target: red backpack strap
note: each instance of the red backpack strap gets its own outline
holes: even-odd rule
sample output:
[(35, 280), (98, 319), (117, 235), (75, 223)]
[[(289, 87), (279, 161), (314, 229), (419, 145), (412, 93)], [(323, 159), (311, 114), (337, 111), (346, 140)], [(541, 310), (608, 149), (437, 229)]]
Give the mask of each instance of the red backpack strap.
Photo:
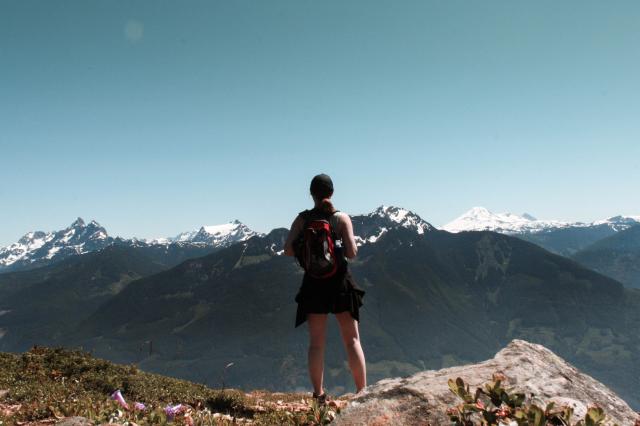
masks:
[(340, 238), (337, 234), (338, 220), (337, 213), (341, 212), (338, 210), (334, 211), (332, 214), (328, 215), (318, 211), (314, 209), (308, 209), (299, 213), (299, 216), (301, 216), (304, 222), (304, 228), (306, 228), (309, 222), (316, 219), (325, 219), (330, 223), (334, 236)]

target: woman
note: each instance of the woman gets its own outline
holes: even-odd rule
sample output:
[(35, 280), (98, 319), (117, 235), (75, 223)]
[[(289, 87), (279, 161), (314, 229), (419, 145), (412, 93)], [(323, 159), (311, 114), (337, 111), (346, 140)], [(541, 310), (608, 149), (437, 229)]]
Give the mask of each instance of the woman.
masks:
[(356, 285), (350, 274), (345, 256), (351, 259), (356, 256), (357, 250), (351, 221), (348, 215), (337, 211), (331, 202), (333, 191), (333, 184), (329, 176), (320, 173), (311, 180), (310, 190), (314, 203), (314, 208), (300, 213), (293, 222), (285, 244), (284, 253), (289, 256), (296, 255), (294, 245), (302, 233), (306, 221), (310, 218), (323, 218), (329, 220), (333, 227), (337, 238), (342, 244), (337, 253), (339, 264), (336, 274), (324, 279), (315, 278), (305, 273), (301, 287), (295, 299), (298, 304), (295, 327), (307, 321), (310, 340), (308, 352), (308, 362), (309, 374), (313, 387), (313, 397), (321, 403), (325, 403), (326, 395), (323, 389), (323, 368), (327, 318), (329, 312), (334, 313), (339, 323), (342, 338), (348, 357), (348, 362), (356, 387), (356, 392), (360, 392), (366, 385), (366, 370), (364, 354), (361, 347), (358, 328), (359, 312), (365, 292)]

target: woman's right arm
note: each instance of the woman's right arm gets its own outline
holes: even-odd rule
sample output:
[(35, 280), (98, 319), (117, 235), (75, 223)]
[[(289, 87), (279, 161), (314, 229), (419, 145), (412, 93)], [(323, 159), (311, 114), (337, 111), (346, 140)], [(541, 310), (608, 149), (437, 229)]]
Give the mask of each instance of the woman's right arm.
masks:
[(292, 224), (284, 246), (284, 254), (288, 256), (295, 256), (295, 251), (293, 247), (293, 244), (299, 236), (302, 230), (303, 226), (303, 221), (302, 216), (298, 215)]

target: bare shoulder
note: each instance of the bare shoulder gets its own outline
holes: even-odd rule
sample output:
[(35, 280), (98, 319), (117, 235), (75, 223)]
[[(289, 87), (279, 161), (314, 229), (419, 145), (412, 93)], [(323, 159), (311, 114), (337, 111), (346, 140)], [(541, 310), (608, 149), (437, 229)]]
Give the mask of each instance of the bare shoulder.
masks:
[(339, 211), (334, 214), (337, 216), (339, 222), (344, 223), (350, 223), (351, 221), (350, 217), (347, 213), (340, 211)]
[(352, 223), (350, 217), (347, 213), (340, 211), (336, 213), (337, 219), (338, 228), (340, 229), (340, 232), (346, 231), (352, 227)]
[(304, 223), (304, 217), (303, 219), (302, 215), (298, 214), (294, 220), (292, 224), (292, 228), (298, 228), (302, 227)]

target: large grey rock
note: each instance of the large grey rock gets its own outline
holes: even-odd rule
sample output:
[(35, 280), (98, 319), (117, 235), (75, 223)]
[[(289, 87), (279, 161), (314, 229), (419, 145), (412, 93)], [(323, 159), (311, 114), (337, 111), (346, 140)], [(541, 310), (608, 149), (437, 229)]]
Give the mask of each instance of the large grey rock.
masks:
[(514, 339), (508, 346), (496, 354), (495, 358), (476, 364), (455, 367), (434, 371), (424, 371), (405, 378), (384, 379), (366, 388), (352, 400), (332, 424), (339, 425), (449, 425), (446, 409), (460, 403), (459, 399), (449, 390), (448, 379), (460, 377), (469, 385), (471, 390), (491, 380), (494, 373), (501, 373), (507, 377), (506, 388), (535, 395), (537, 401), (541, 406), (553, 400), (562, 405), (574, 406), (576, 418), (584, 418), (588, 405), (596, 403), (602, 407), (613, 422), (621, 426), (633, 426), (639, 416), (625, 402), (603, 384), (584, 374), (543, 346)]

